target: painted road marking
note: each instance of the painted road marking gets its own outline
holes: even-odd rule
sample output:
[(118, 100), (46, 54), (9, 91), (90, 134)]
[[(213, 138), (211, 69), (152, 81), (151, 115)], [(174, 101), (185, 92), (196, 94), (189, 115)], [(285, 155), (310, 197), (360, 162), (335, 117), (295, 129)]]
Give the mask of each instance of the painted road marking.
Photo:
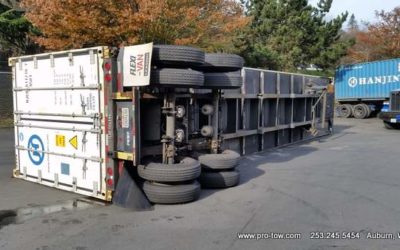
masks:
[(63, 135), (56, 135), (56, 146), (59, 147), (64, 147), (66, 146), (65, 141), (65, 136)]
[(78, 149), (78, 142), (76, 134), (74, 137), (69, 140), (69, 143), (76, 149)]
[(43, 162), (44, 158), (44, 145), (41, 138), (38, 135), (34, 134), (29, 138), (28, 145), (28, 149), (31, 149), (28, 151), (28, 155), (32, 163), (36, 165), (39, 165)]

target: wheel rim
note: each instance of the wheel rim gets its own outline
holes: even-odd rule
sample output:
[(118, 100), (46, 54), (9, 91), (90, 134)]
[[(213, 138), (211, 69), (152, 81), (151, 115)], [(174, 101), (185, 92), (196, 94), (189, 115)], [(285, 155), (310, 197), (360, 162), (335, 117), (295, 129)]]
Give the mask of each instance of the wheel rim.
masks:
[(362, 107), (356, 107), (354, 111), (355, 115), (361, 117), (362, 116), (364, 112), (362, 111), (364, 111)]
[(343, 117), (347, 117), (348, 116), (350, 111), (346, 106), (342, 106), (340, 112), (341, 116)]
[(355, 106), (354, 109), (354, 116), (358, 118), (364, 118), (366, 115), (366, 111), (363, 106)]

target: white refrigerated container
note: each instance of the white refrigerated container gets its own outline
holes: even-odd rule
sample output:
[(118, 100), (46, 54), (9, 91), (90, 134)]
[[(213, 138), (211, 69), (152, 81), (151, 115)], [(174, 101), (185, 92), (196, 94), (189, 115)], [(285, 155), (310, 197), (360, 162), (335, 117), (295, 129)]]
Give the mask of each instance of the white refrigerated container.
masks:
[(106, 168), (107, 154), (106, 150), (108, 141), (106, 128), (107, 104), (104, 85), (105, 79), (104, 61), (108, 52), (108, 47), (95, 47), (91, 48), (10, 58), (10, 63), (12, 67), (14, 104), (16, 164), (14, 172), (14, 177), (56, 188), (106, 200), (110, 200), (111, 196), (107, 186), (108, 176)]

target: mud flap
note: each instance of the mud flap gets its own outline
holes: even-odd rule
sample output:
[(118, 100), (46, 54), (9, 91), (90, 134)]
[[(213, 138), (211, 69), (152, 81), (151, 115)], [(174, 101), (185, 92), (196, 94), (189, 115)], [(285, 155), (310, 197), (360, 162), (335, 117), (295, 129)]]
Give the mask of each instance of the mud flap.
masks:
[(126, 169), (126, 167), (124, 167), (120, 175), (115, 192), (113, 198), (113, 204), (136, 211), (152, 210), (153, 208), (145, 195), (140, 187), (136, 182), (134, 177)]

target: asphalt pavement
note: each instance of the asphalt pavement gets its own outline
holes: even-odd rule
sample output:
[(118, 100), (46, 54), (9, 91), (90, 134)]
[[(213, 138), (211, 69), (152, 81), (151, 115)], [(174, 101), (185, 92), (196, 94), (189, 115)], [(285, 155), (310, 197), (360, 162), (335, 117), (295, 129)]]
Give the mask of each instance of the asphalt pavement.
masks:
[[(12, 130), (0, 130), (0, 214), (15, 213), (19, 219), (0, 225), (0, 249), (12, 250), (29, 249), (72, 249), (76, 250), (93, 249), (246, 249), (332, 249), (339, 250), (362, 249), (400, 249), (400, 182), (399, 145), (400, 131), (385, 130), (378, 119), (357, 120), (351, 119), (336, 120), (335, 135), (311, 142), (254, 154), (243, 158), (240, 165), (241, 181), (239, 186), (224, 190), (205, 190), (198, 201), (182, 205), (156, 205), (152, 211), (134, 212), (111, 205), (92, 204), (59, 210), (53, 208), (58, 204), (69, 204), (81, 196), (10, 178), (14, 162)], [(239, 239), (240, 233), (252, 233), (260, 239)], [(289, 237), (298, 239), (271, 239), (271, 237)], [(394, 239), (372, 239), (376, 237), (389, 238)]]

